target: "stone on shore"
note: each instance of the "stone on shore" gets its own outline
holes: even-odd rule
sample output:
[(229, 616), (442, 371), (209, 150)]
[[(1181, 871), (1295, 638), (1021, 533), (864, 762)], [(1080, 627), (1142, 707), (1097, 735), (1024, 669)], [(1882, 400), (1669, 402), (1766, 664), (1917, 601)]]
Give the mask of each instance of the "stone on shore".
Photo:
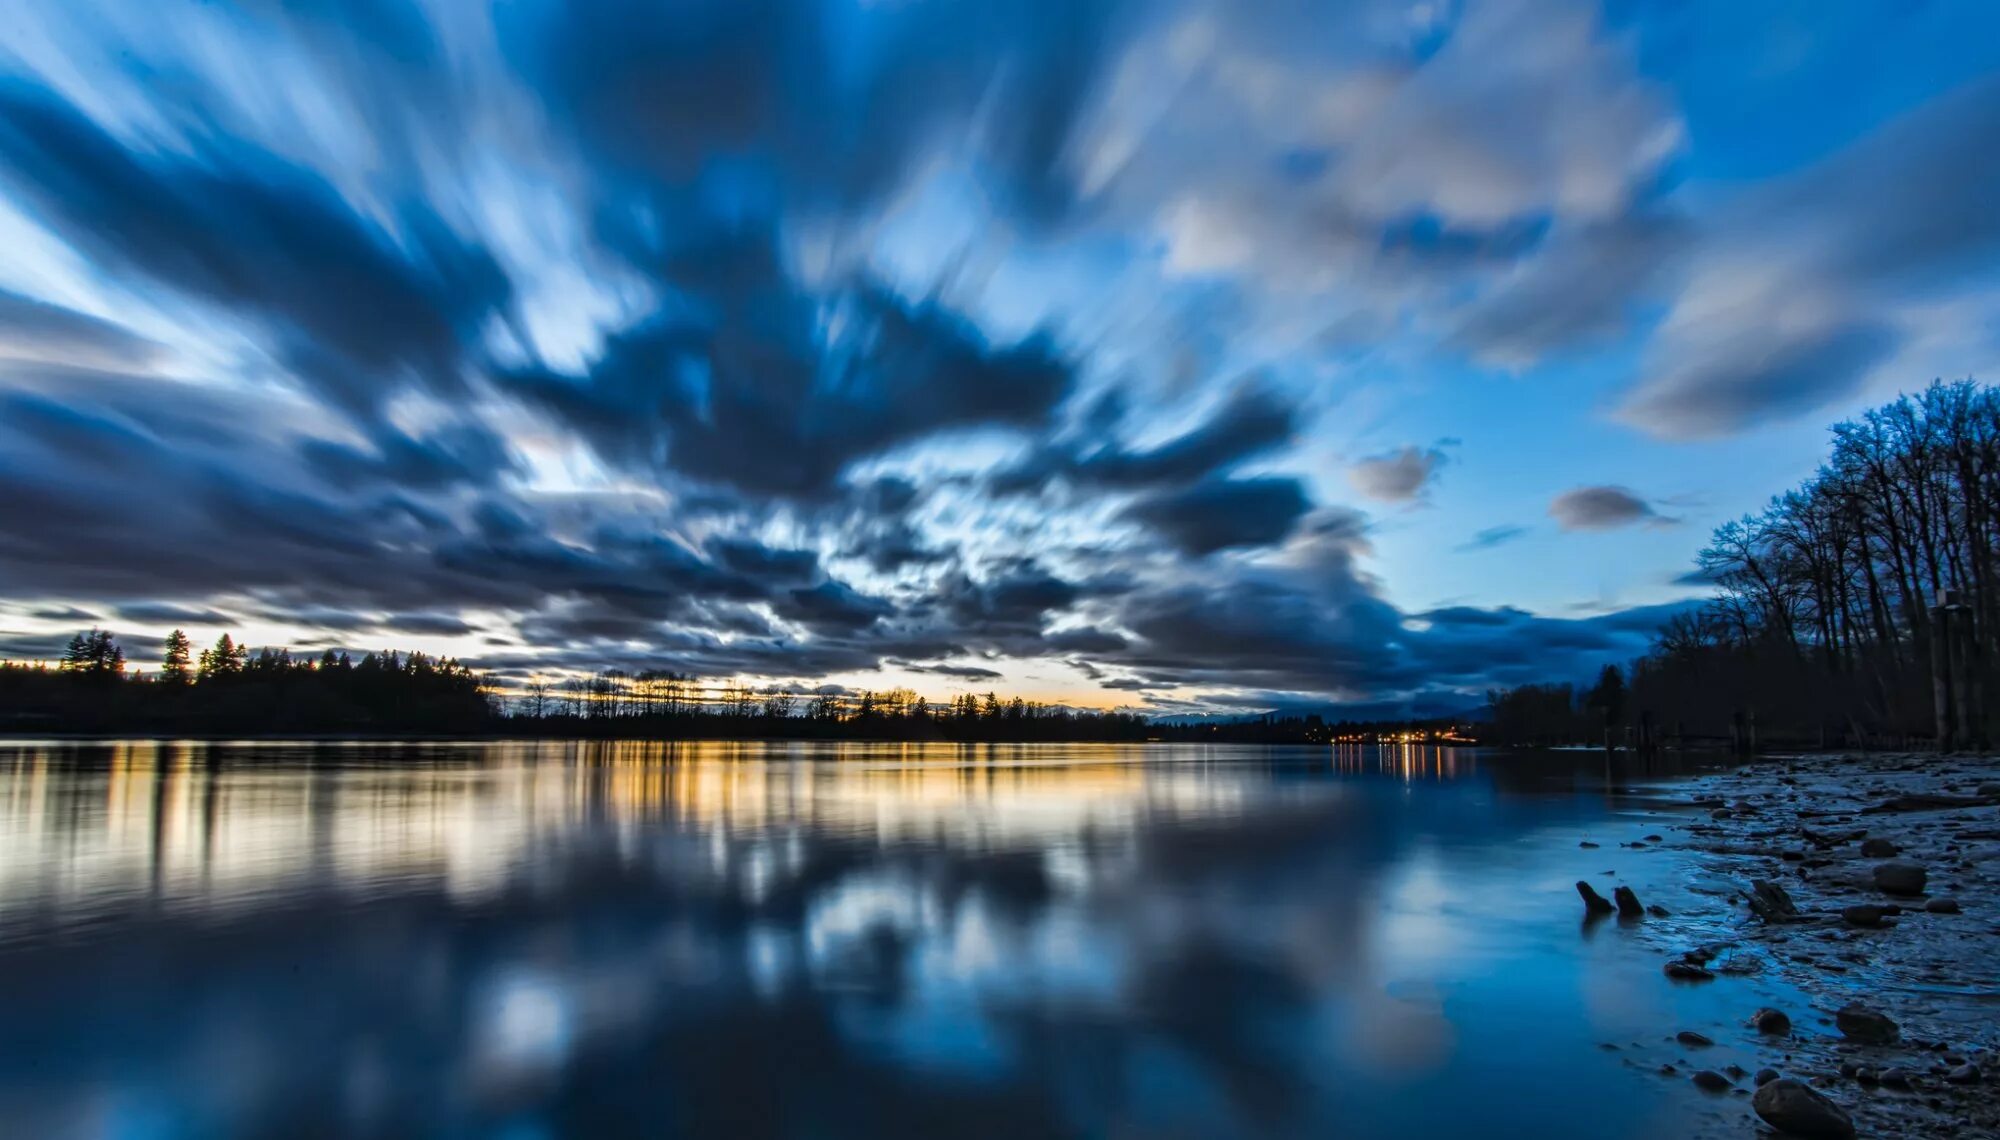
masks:
[(1903, 896), (1923, 895), (1927, 881), (1927, 871), (1922, 865), (1906, 862), (1890, 862), (1877, 865), (1873, 871), (1873, 879), (1877, 888), (1888, 894)]
[(1752, 1108), (1761, 1119), (1778, 1131), (1788, 1135), (1829, 1140), (1848, 1140), (1855, 1135), (1854, 1125), (1847, 1112), (1827, 1097), (1799, 1081), (1787, 1078), (1780, 1078), (1763, 1084), (1752, 1097)]
[(1754, 1084), (1759, 1088), (1778, 1079), (1780, 1075), (1775, 1069), (1765, 1068), (1757, 1071), (1754, 1078)]
[(1759, 1033), (1769, 1035), (1784, 1035), (1790, 1033), (1792, 1027), (1789, 1017), (1782, 1011), (1770, 1008), (1760, 1008), (1750, 1017), (1750, 1023)]
[(1867, 1044), (1886, 1044), (1896, 1041), (1900, 1032), (1898, 1024), (1886, 1015), (1855, 1002), (1836, 1011), (1836, 1025), (1844, 1036), (1851, 1040)]
[(1795, 921), (1801, 916), (1797, 906), (1783, 887), (1766, 880), (1757, 880), (1753, 884), (1748, 903), (1753, 912), (1766, 923), (1776, 924)]
[(1956, 899), (1948, 897), (1937, 897), (1927, 901), (1924, 909), (1928, 912), (1936, 914), (1953, 915), (1961, 913), (1961, 908)]
[(1633, 890), (1628, 886), (1620, 885), (1613, 891), (1617, 909), (1621, 917), (1630, 918), (1643, 917), (1646, 912)]
[(1578, 892), (1582, 899), (1588, 914), (1609, 914), (1616, 909), (1613, 903), (1602, 896), (1586, 881), (1578, 880), (1575, 885)]
[(1888, 839), (1878, 837), (1864, 840), (1861, 845), (1860, 852), (1862, 856), (1870, 858), (1890, 858), (1900, 853), (1900, 848)]
[(1715, 1093), (1725, 1092), (1732, 1088), (1733, 1084), (1728, 1078), (1713, 1070), (1701, 1070), (1692, 1075), (1691, 1082), (1704, 1091)]
[(1693, 1047), (1705, 1047), (1714, 1045), (1713, 1040), (1702, 1034), (1692, 1031), (1681, 1031), (1676, 1036), (1676, 1040), (1681, 1044)]
[(1865, 904), (1858, 904), (1842, 908), (1842, 920), (1849, 926), (1866, 929), (1877, 929), (1884, 926), (1888, 911), (1880, 906)]
[(1711, 981), (1716, 977), (1713, 972), (1703, 967), (1688, 962), (1672, 961), (1665, 964), (1663, 971), (1668, 978), (1683, 981)]
[(1971, 1084), (1978, 1083), (1981, 1078), (1981, 1072), (1978, 1067), (1970, 1063), (1966, 1063), (1950, 1070), (1945, 1077), (1946, 1081), (1955, 1084)]

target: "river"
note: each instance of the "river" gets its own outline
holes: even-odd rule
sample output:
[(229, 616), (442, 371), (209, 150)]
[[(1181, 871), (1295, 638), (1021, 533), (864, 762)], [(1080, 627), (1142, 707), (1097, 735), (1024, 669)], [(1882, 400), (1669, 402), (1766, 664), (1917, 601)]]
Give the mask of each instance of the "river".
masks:
[(1671, 985), (1659, 972), (1676, 921), (1583, 926), (1573, 882), (1626, 883), (1678, 912), (1697, 878), (1668, 851), (1620, 846), (1675, 823), (1687, 809), (1658, 788), (1677, 771), (1584, 753), (1527, 758), (1437, 747), (1059, 746), (744, 743), (134, 743), (0, 742), (0, 1114), (10, 1136), (118, 1138), (344, 1135), (488, 1137), (1199, 1136), (1678, 1138), (1742, 1115), (1742, 1101), (1704, 1097), (1634, 1058), (1682, 1028), (1741, 1020), (1707, 988)]

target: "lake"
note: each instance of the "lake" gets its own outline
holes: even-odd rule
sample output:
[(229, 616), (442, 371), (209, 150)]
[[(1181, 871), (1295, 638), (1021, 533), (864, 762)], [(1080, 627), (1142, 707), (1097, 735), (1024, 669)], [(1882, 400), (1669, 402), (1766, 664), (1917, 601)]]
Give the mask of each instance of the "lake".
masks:
[(1678, 913), (1698, 903), (1699, 876), (1673, 852), (1618, 846), (1673, 826), (1691, 810), (1660, 788), (1676, 771), (1588, 753), (1527, 757), (1434, 748), (528, 742), (370, 743), (0, 742), (0, 1116), (8, 1136), (135, 1138), (387, 1135), (474, 1137), (1204, 1136), (1662, 1138), (1741, 1128), (1742, 1098), (1707, 1097), (1655, 1071), (1684, 1027), (1718, 1038), (1704, 1065), (1730, 1060), (1729, 1030), (1767, 993), (1670, 984), (1659, 964), (1703, 931), (1689, 919), (1584, 926), (1573, 881), (1629, 885)]

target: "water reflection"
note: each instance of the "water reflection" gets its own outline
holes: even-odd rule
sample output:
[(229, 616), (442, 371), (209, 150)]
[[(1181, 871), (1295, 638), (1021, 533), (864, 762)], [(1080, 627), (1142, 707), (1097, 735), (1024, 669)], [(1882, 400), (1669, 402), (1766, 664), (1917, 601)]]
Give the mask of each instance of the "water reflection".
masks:
[(1590, 1043), (1656, 1012), (1593, 988), (1592, 978), (1652, 965), (1628, 942), (1574, 936), (1575, 831), (1619, 809), (1588, 759), (1541, 769), (1428, 746), (1323, 749), (753, 744), (220, 745), (139, 743), (0, 747), (0, 1116), (32, 1136), (370, 1135), (1404, 1135), (1463, 1132), (1469, 1098), (1481, 1099), (1479, 1130), (1565, 1136), (1679, 1134), (1676, 1103), (1645, 1085), (1579, 1105), (1571, 1095), (1579, 1070), (1546, 1063), (1552, 1053), (1628, 1082)]

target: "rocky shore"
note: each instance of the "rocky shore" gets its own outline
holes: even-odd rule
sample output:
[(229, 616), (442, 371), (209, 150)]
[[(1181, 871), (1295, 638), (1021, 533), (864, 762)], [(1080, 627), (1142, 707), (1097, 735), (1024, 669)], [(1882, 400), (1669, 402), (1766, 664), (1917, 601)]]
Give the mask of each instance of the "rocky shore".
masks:
[[(1680, 905), (1645, 909), (1628, 885), (1611, 902), (1580, 881), (1586, 912), (1637, 926), (1663, 953), (1661, 985), (1712, 987), (1727, 1008), (1729, 987), (1740, 987), (1743, 1005), (1734, 1032), (1684, 1030), (1667, 1039), (1668, 1058), (1630, 1058), (1714, 1101), (1717, 1135), (1768, 1133), (1816, 1137), (2000, 1136), (2000, 758), (1908, 754), (1777, 756), (1688, 782), (1682, 799), (1632, 826), (1646, 833), (1581, 845), (1634, 852), (1682, 850), (1692, 858), (1693, 880), (1659, 892)], [(1629, 865), (1617, 875), (1646, 892), (1646, 871)]]

